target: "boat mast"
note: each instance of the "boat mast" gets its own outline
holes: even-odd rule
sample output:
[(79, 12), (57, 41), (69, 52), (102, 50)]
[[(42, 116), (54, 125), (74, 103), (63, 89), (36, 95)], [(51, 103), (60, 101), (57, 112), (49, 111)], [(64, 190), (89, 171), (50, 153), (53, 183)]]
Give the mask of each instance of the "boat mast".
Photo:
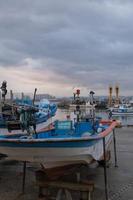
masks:
[(91, 107), (90, 111), (90, 115), (92, 119), (93, 126), (94, 126), (95, 118), (95, 112), (94, 99), (94, 94), (96, 94), (92, 91), (90, 91), (90, 103)]
[(35, 88), (34, 93), (32, 104), (34, 106), (36, 96), (37, 88)]
[(80, 91), (78, 88), (74, 96), (76, 103), (76, 108), (77, 122), (81, 121), (80, 120), (80, 116), (81, 112), (80, 107), (80, 95), (79, 97), (80, 93)]

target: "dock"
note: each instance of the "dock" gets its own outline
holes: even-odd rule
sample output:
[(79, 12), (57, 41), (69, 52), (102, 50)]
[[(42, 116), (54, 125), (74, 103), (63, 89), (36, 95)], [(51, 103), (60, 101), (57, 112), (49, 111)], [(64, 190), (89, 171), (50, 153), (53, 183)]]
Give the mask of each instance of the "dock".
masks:
[[(107, 169), (107, 173), (109, 193), (109, 200), (133, 200), (133, 158), (133, 131), (132, 127), (123, 127), (116, 129), (117, 152), (118, 160), (118, 166), (116, 169), (114, 166), (114, 158), (113, 147), (112, 149), (111, 160), (109, 164)], [(0, 200), (39, 200), (38, 194), (39, 194), (38, 186), (36, 184), (35, 171), (37, 171), (40, 166), (39, 164), (31, 163), (27, 163), (26, 182), (25, 188), (25, 192), (23, 195), (22, 192), (23, 166), (23, 162), (8, 161), (1, 159), (0, 162)], [(92, 198), (92, 200), (105, 200), (104, 181), (104, 171), (102, 166), (98, 165), (94, 163), (89, 167), (85, 166), (81, 166), (80, 168), (81, 180), (86, 180), (94, 182), (95, 186)], [(79, 200), (80, 198), (79, 192), (74, 192), (73, 190), (72, 195), (72, 199)], [(73, 181), (75, 175), (68, 177), (69, 181)], [(53, 191), (51, 189), (51, 193), (53, 193), (53, 196), (57, 194), (54, 188)], [(62, 198), (62, 200), (64, 199), (66, 198)]]

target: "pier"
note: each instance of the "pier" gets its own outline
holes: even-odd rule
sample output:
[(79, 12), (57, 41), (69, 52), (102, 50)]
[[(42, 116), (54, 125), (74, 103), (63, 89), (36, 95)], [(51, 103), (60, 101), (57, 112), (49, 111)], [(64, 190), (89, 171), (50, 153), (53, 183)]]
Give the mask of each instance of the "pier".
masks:
[[(107, 171), (109, 194), (109, 200), (119, 200), (117, 199), (126, 200), (124, 199), (133, 200), (133, 189), (132, 191), (133, 183), (133, 162), (132, 158), (133, 150), (133, 138), (132, 127), (123, 127), (116, 130), (117, 145), (118, 165), (117, 169), (114, 167), (115, 161), (113, 156), (114, 154), (113, 149), (113, 145), (112, 147), (111, 160), (108, 166)], [(27, 166), (25, 192), (22, 194), (23, 167), (23, 162), (7, 161), (0, 159), (0, 180), (1, 184), (0, 191), (0, 200), (39, 200), (39, 189), (36, 184), (35, 171), (37, 171), (40, 166), (39, 164), (31, 163), (27, 163)], [(90, 167), (82, 166), (80, 167), (81, 180), (87, 180), (93, 182), (95, 186), (94, 191), (92, 196), (92, 200), (105, 200), (104, 181), (104, 174), (103, 167), (94, 163)], [(79, 200), (80, 196), (79, 191), (74, 193), (74, 190), (71, 194), (73, 199)], [(56, 190), (51, 191), (52, 196), (56, 196)], [(74, 177), (70, 176), (68, 181), (73, 181)]]

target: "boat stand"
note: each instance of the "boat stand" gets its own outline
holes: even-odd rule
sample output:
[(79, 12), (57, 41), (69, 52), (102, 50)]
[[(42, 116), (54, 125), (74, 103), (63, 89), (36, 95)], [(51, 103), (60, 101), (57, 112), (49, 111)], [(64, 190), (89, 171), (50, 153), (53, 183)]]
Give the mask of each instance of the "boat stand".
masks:
[(105, 196), (106, 200), (109, 200), (108, 195), (108, 186), (107, 173), (107, 168), (106, 155), (106, 148), (105, 137), (103, 137), (103, 146), (104, 160), (104, 175), (105, 189)]
[[(104, 163), (104, 174), (105, 190), (105, 199), (108, 200), (109, 200), (108, 187), (107, 169), (107, 165), (106, 152), (106, 146), (105, 137), (103, 137), (103, 147)], [(41, 188), (44, 188), (47, 184), (47, 187), (52, 185), (53, 187), (58, 188), (62, 188), (63, 185), (63, 189), (71, 189), (68, 187), (72, 184), (70, 182), (69, 185), (63, 182), (62, 183), (58, 185), (58, 182), (48, 182), (42, 181), (44, 182), (40, 184), (38, 183), (40, 191), (41, 191)], [(117, 153), (116, 144), (115, 129), (113, 129), (113, 137), (114, 151), (115, 167), (118, 167), (117, 160)], [(22, 190), (23, 195), (25, 191), (25, 186), (26, 170), (26, 164), (27, 164), (25, 160), (23, 163), (23, 173)], [(76, 187), (75, 183), (74, 185), (72, 185), (76, 191), (78, 187), (78, 190), (79, 190), (79, 185)], [(59, 197), (57, 198), (58, 200), (60, 195), (58, 195), (64, 191), (61, 190), (57, 196)], [(89, 190), (92, 192), (93, 190), (93, 186), (91, 186)], [(65, 191), (67, 197), (68, 195), (69, 197), (68, 192)], [(91, 198), (89, 197), (88, 197), (89, 200)], [(82, 188), (81, 184), (80, 187)], [(90, 196), (90, 192), (89, 195)]]
[[(86, 180), (82, 181), (80, 180), (80, 176), (78, 172), (77, 177), (77, 181), (67, 181), (60, 179), (57, 178), (53, 180), (48, 178), (46, 172), (41, 170), (40, 170), (36, 172), (36, 184), (39, 188), (39, 196), (38, 200), (49, 199), (62, 200), (62, 198), (65, 194), (65, 199), (68, 200), (73, 200), (71, 192), (73, 191), (78, 192), (80, 192), (80, 199), (85, 200), (92, 200), (92, 194), (94, 190), (94, 183), (91, 181)], [(53, 188), (57, 190), (57, 192), (56, 196), (53, 196), (50, 192), (49, 188)], [(53, 178), (53, 176), (51, 173), (52, 177), (50, 178)], [(70, 174), (68, 174), (66, 175), (70, 176)], [(67, 170), (66, 168), (65, 170)]]
[(22, 194), (24, 194), (25, 190), (25, 185), (26, 171), (26, 164), (27, 164), (25, 160), (23, 163), (23, 174), (22, 187)]
[[(106, 146), (105, 137), (103, 137), (103, 148), (104, 162), (104, 176), (105, 190), (105, 199), (108, 200), (109, 200), (108, 184), (107, 171), (107, 166), (106, 151)], [(113, 136), (114, 150), (115, 165), (115, 167), (118, 167), (117, 160), (117, 155), (116, 144), (115, 129), (113, 129)]]

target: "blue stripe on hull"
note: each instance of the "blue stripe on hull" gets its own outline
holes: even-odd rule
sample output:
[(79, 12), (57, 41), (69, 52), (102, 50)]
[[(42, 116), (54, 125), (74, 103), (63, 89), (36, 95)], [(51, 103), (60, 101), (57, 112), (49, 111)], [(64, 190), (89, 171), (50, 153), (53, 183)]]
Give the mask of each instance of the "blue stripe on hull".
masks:
[(98, 142), (100, 141), (94, 140), (96, 141), (92, 140), (90, 141), (80, 141), (72, 142), (74, 141), (70, 142), (71, 141), (67, 142), (66, 141), (60, 142), (39, 142), (41, 141), (37, 142), (24, 142), (26, 141), (22, 142), (0, 142), (0, 147), (7, 147), (22, 148), (44, 148), (42, 147), (51, 148), (73, 148), (88, 147), (93, 145)]

